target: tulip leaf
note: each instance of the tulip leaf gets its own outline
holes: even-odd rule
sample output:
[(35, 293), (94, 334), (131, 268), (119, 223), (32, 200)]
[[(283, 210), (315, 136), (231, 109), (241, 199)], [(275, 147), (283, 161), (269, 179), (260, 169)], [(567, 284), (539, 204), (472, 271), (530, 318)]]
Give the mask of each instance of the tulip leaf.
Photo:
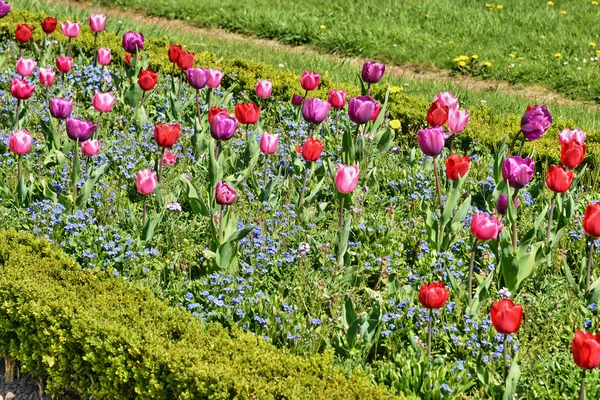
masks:
[(463, 221), (467, 214), (471, 204), (471, 195), (468, 195), (459, 208), (452, 219), (450, 224), (450, 228), (451, 232), (457, 232), (462, 230)]
[(151, 241), (155, 233), (156, 229), (161, 221), (163, 216), (162, 212), (155, 215), (149, 217), (142, 231), (141, 240), (146, 241)]
[(324, 184), (326, 179), (324, 176), (317, 184), (313, 189), (309, 195), (305, 199), (305, 204), (309, 204), (316, 196), (317, 195)]
[(496, 184), (500, 184), (503, 179), (502, 176), (502, 170), (503, 162), (506, 156), (506, 151), (508, 147), (508, 138), (507, 136), (502, 144), (499, 148), (494, 160), (493, 165), (493, 177)]
[(506, 379), (505, 388), (503, 396), (503, 400), (512, 400), (516, 392), (521, 373), (518, 363), (516, 358), (515, 358)]
[(190, 181), (183, 177), (179, 177), (180, 181), (184, 184), (185, 190), (190, 206), (195, 214), (199, 214), (206, 217), (211, 216), (211, 214), (207, 207), (201, 199), (194, 185)]
[(41, 183), (42, 187), (42, 193), (44, 197), (45, 198), (50, 200), (55, 203), (58, 202), (58, 197), (56, 193), (49, 185), (46, 179), (43, 179)]
[(444, 209), (441, 218), (440, 222), (442, 227), (445, 227), (448, 223), (453, 212), (461, 196), (462, 192), (462, 187), (467, 177), (460, 177), (457, 181), (455, 185), (450, 192), (447, 197)]
[(600, 279), (598, 279), (592, 283), (589, 291), (585, 296), (586, 305), (589, 305), (595, 303), (600, 297)]
[(488, 275), (482, 284), (479, 285), (476, 290), (471, 307), (469, 311), (469, 315), (476, 315), (479, 309), (489, 295), (489, 289), (493, 280), (494, 276), (494, 270), (488, 274)]
[(237, 230), (226, 239), (224, 244), (230, 243), (237, 240), (240, 240), (246, 237), (255, 227), (256, 226), (251, 225), (250, 226), (246, 226), (242, 229), (241, 230)]
[(137, 107), (140, 101), (143, 94), (143, 90), (139, 87), (137, 83), (133, 83), (129, 88), (125, 94), (124, 99), (125, 104), (126, 104), (131, 107)]
[(576, 284), (572, 275), (572, 273), (567, 261), (567, 257), (563, 257), (562, 259), (564, 268), (565, 278), (570, 286), (572, 287), (570, 288), (576, 288)]
[(86, 181), (82, 188), (81, 187), (80, 193), (76, 200), (75, 204), (78, 209), (82, 207), (89, 198), (97, 182), (109, 164), (107, 162), (101, 166), (93, 171), (90, 176)]
[(19, 205), (23, 207), (28, 205), (27, 204), (27, 188), (25, 184), (25, 181), (23, 176), (21, 176), (18, 183), (17, 189), (18, 201)]
[(460, 283), (459, 283), (451, 272), (447, 267), (445, 270), (451, 287), (453, 291), (458, 293), (460, 297), (465, 297), (466, 293), (464, 289)]
[(353, 322), (357, 320), (358, 317), (353, 304), (352, 300), (350, 296), (346, 295), (344, 305), (342, 309), (342, 326), (347, 329)]
[(382, 152), (386, 152), (390, 150), (394, 144), (395, 134), (389, 127), (381, 131), (381, 134), (379, 134), (379, 138), (376, 137), (378, 150)]

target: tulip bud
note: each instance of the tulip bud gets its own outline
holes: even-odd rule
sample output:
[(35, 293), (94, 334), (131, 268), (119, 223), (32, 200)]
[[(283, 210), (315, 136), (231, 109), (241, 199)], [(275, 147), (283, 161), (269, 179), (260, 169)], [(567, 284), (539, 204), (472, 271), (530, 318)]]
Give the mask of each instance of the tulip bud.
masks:
[(12, 10), (12, 5), (1, 0), (0, 1), (0, 18), (2, 18), (9, 14)]
[(36, 86), (29, 85), (25, 80), (17, 78), (13, 78), (11, 81), (11, 93), (14, 98), (21, 100), (27, 100), (32, 96)]
[(186, 70), (192, 67), (194, 63), (194, 58), (195, 54), (187, 51), (185, 50), (181, 50), (178, 55), (177, 64), (178, 68), (182, 70)]
[(106, 16), (103, 14), (91, 14), (88, 20), (89, 25), (91, 30), (96, 33), (102, 32), (104, 30), (106, 23)]
[(502, 174), (504, 180), (506, 180), (509, 185), (514, 188), (519, 189), (527, 185), (533, 177), (534, 171), (534, 162), (528, 157), (523, 159), (523, 158), (516, 156), (505, 158), (503, 163)]
[(567, 191), (571, 187), (574, 177), (574, 173), (572, 170), (566, 171), (560, 166), (552, 165), (549, 169), (546, 176), (546, 182), (549, 189), (554, 192), (559, 193), (563, 193)]
[(362, 79), (365, 83), (372, 84), (378, 83), (382, 78), (385, 71), (385, 65), (375, 62), (365, 61), (363, 65), (362, 72)]
[(208, 78), (207, 85), (211, 88), (218, 88), (221, 84), (222, 79), (224, 75), (222, 71), (214, 69), (208, 69)]
[(66, 23), (61, 24), (61, 29), (64, 36), (71, 38), (75, 38), (79, 35), (80, 31), (80, 23), (75, 23), (69, 20), (68, 20), (64, 22)]
[(97, 54), (97, 61), (99, 65), (106, 66), (110, 64), (111, 60), (111, 50), (107, 48), (99, 48)]
[(139, 51), (144, 49), (144, 36), (141, 32), (137, 33), (132, 31), (129, 31), (124, 34), (122, 41), (122, 46), (125, 51), (130, 54), (136, 54), (136, 49)]
[(84, 141), (81, 145), (81, 150), (84, 155), (88, 157), (91, 157), (95, 156), (99, 153), (100, 147), (100, 142), (97, 140), (86, 140), (88, 141)]
[(558, 138), (561, 145), (566, 144), (572, 140), (574, 140), (581, 146), (583, 146), (586, 137), (586, 133), (578, 129), (571, 130), (566, 127), (563, 131), (558, 134)]
[(524, 136), (527, 140), (532, 141), (539, 139), (546, 131), (552, 122), (552, 117), (548, 109), (542, 105), (536, 105), (525, 113), (521, 121), (521, 130)]
[(377, 103), (371, 98), (367, 96), (358, 96), (360, 97), (351, 98), (349, 103), (348, 112), (350, 119), (356, 124), (364, 124), (370, 121), (375, 111)]
[(268, 132), (264, 132), (260, 140), (260, 150), (265, 154), (272, 154), (276, 151), (278, 143), (278, 134), (272, 134)]
[(586, 152), (586, 144), (580, 145), (575, 138), (570, 141), (566, 143), (561, 144), (561, 161), (565, 167), (570, 168), (576, 168), (583, 162)]
[(229, 205), (233, 204), (237, 197), (237, 193), (234, 188), (229, 185), (228, 183), (218, 182), (215, 189), (215, 199), (217, 203), (222, 206)]
[(155, 189), (157, 185), (157, 177), (156, 172), (152, 171), (149, 169), (145, 169), (138, 171), (136, 178), (136, 186), (139, 193), (143, 195), (148, 195), (152, 194)]
[(299, 106), (303, 103), (304, 99), (304, 97), (297, 94), (294, 94), (292, 98), (292, 105), (295, 106)]
[(68, 73), (71, 69), (73, 65), (73, 61), (71, 57), (65, 56), (58, 56), (56, 60), (56, 66), (60, 73)]
[(445, 92), (436, 94), (433, 100), (434, 103), (438, 103), (440, 106), (444, 107), (448, 110), (458, 110), (458, 99), (450, 92)]
[(42, 23), (42, 29), (45, 33), (49, 35), (53, 33), (56, 29), (58, 24), (58, 20), (56, 18), (50, 17), (46, 17)]
[(355, 165), (349, 166), (342, 164), (338, 164), (336, 174), (334, 178), (334, 182), (337, 189), (341, 194), (346, 194), (350, 193), (355, 190), (358, 183), (360, 172), (359, 167)]
[(318, 86), (320, 82), (321, 77), (313, 71), (310, 72), (304, 71), (301, 76), (300, 81), (302, 88), (307, 91), (315, 90)]
[(41, 85), (45, 87), (49, 87), (53, 85), (54, 84), (55, 74), (54, 70), (50, 67), (51, 68), (40, 68), (39, 71), (38, 75), (39, 79)]
[(465, 108), (460, 110), (449, 110), (448, 113), (447, 124), (449, 132), (456, 134), (462, 132), (465, 128), (470, 119), (470, 116)]
[(470, 157), (468, 156), (461, 157), (456, 154), (451, 154), (446, 160), (446, 175), (448, 180), (452, 181), (456, 181), (460, 178), (465, 176), (469, 170), (470, 164)]
[[(508, 198), (505, 194), (501, 194), (498, 198), (496, 205), (498, 213), (502, 215), (505, 215), (507, 211), (508, 205)], [(517, 198), (514, 201), (514, 207), (516, 208), (519, 206), (520, 202)]]
[(106, 93), (96, 92), (92, 100), (92, 105), (97, 111), (107, 113), (111, 111), (113, 107), (115, 102), (115, 96), (111, 93)]
[(324, 146), (322, 142), (316, 139), (309, 137), (302, 146), (297, 146), (297, 152), (301, 154), (305, 161), (310, 162), (316, 162), (319, 158), (324, 148)]
[(20, 130), (13, 131), (8, 141), (8, 146), (11, 152), (15, 154), (20, 156), (29, 153), (31, 147), (32, 137), (26, 130), (22, 129)]
[(595, 335), (588, 332), (577, 330), (572, 341), (572, 353), (575, 364), (581, 368), (591, 370), (600, 365), (600, 333)]
[(434, 282), (428, 285), (424, 284), (421, 285), (418, 298), (420, 303), (424, 307), (428, 309), (438, 309), (443, 307), (446, 303), (449, 297), (450, 293), (446, 288), (444, 284), (440, 282)]
[(154, 134), (154, 138), (158, 146), (165, 148), (170, 148), (179, 140), (180, 136), (181, 126), (178, 124), (167, 125), (166, 123), (161, 125), (157, 124), (155, 126)]
[(500, 334), (512, 334), (518, 331), (522, 321), (523, 309), (521, 305), (515, 305), (513, 301), (508, 299), (505, 299), (500, 301), (494, 301), (490, 313), (493, 326)]
[(426, 121), (427, 119), (427, 124), (431, 127), (443, 126), (447, 122), (448, 118), (448, 107), (444, 106), (437, 102), (432, 102), (427, 114)]
[(67, 118), (66, 122), (66, 126), (67, 136), (72, 140), (82, 142), (89, 140), (97, 129), (97, 125), (88, 120), (82, 120), (75, 118)]
[(18, 24), (16, 28), (15, 39), (20, 43), (26, 43), (31, 39), (34, 28), (33, 26), (29, 26), (26, 24)]
[(60, 98), (54, 98), (50, 100), (49, 107), (50, 113), (54, 118), (59, 119), (64, 119), (68, 118), (71, 114), (73, 109), (73, 101), (71, 100)]
[(600, 237), (600, 203), (593, 204), (589, 204), (586, 208), (583, 222), (583, 226), (585, 233), (592, 237), (596, 238)]
[(26, 58), (21, 58), (17, 61), (16, 66), (16, 70), (18, 74), (24, 77), (31, 76), (33, 73), (37, 64), (35, 60), (34, 59)]
[(169, 150), (165, 150), (165, 151), (162, 158), (162, 165), (175, 165), (177, 159), (177, 155), (176, 155)]
[(171, 44), (169, 48), (168, 54), (170, 62), (172, 63), (176, 63), (178, 59), (179, 55), (179, 54), (182, 50), (182, 46), (181, 45), (177, 45)]
[(138, 79), (138, 84), (143, 91), (149, 91), (153, 89), (157, 83), (158, 77), (156, 73), (151, 70), (141, 70)]
[(259, 119), (261, 110), (255, 103), (239, 103), (235, 105), (234, 113), (239, 123), (247, 125), (252, 125), (257, 123)]
[(188, 68), (186, 71), (187, 80), (191, 87), (198, 90), (205, 87), (208, 80), (208, 71), (204, 69), (200, 68)]
[(259, 80), (255, 88), (255, 92), (257, 96), (257, 97), (265, 99), (269, 98), (271, 96), (273, 88), (272, 83), (268, 80)]

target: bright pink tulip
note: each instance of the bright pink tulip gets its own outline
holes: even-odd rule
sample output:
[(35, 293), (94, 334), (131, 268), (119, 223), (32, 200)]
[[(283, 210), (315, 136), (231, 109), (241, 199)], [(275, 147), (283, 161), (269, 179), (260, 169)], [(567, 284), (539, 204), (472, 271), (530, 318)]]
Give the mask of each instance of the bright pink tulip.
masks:
[(91, 30), (96, 33), (101, 32), (104, 30), (106, 23), (107, 17), (103, 14), (91, 14), (88, 20), (89, 25)]
[(485, 213), (478, 213), (472, 218), (471, 225), (471, 232), (477, 239), (481, 241), (485, 241), (491, 239), (497, 239), (499, 233), (504, 226), (494, 217), (489, 216)]
[(32, 96), (36, 86), (31, 85), (26, 81), (22, 79), (16, 78), (11, 79), (11, 93), (14, 98), (21, 100), (27, 100)]
[(357, 186), (360, 173), (359, 167), (354, 165), (355, 166), (348, 166), (343, 164), (339, 164), (335, 175), (334, 182), (338, 191), (343, 194), (348, 194), (355, 190), (356, 186)]
[(586, 137), (586, 133), (577, 128), (573, 130), (566, 128), (558, 134), (559, 141), (561, 145), (569, 143), (571, 140), (575, 140), (580, 146), (583, 146)]
[(70, 38), (75, 38), (79, 35), (80, 31), (80, 23), (75, 23), (69, 20), (68, 20), (64, 22), (66, 23), (60, 24), (63, 35)]
[(442, 92), (444, 93), (439, 93), (435, 95), (433, 102), (437, 102), (439, 104), (443, 107), (447, 107), (449, 111), (450, 110), (458, 110), (458, 100), (454, 94), (450, 92)]
[(58, 70), (62, 73), (68, 73), (71, 69), (73, 65), (73, 61), (71, 57), (65, 56), (58, 56), (56, 60), (56, 65)]
[(99, 48), (97, 54), (97, 61), (99, 65), (106, 66), (110, 64), (111, 60), (111, 50), (107, 48)]
[(208, 76), (207, 85), (211, 88), (218, 88), (220, 85), (224, 74), (222, 71), (214, 69), (208, 69)]
[(454, 110), (449, 109), (448, 114), (447, 125), (449, 131), (454, 134), (462, 132), (470, 119), (470, 115), (466, 109)]
[(24, 155), (30, 152), (31, 147), (32, 137), (26, 130), (22, 129), (20, 130), (13, 131), (8, 141), (8, 146), (11, 151), (12, 152), (17, 155)]
[(55, 74), (54, 69), (50, 67), (48, 68), (40, 68), (39, 71), (39, 80), (41, 85), (46, 87), (50, 87), (54, 84)]
[(272, 93), (273, 87), (271, 81), (267, 80), (259, 80), (255, 88), (255, 92), (258, 97), (261, 98), (265, 99), (270, 97)]
[(265, 154), (272, 154), (276, 151), (278, 143), (278, 134), (272, 134), (268, 132), (264, 132), (260, 140), (260, 150)]
[(30, 58), (21, 58), (17, 61), (16, 66), (16, 70), (18, 74), (24, 77), (31, 76), (33, 73), (37, 64), (35, 60)]
[(317, 74), (313, 71), (307, 72), (309, 71), (304, 71), (301, 76), (300, 81), (302, 88), (307, 91), (315, 90), (318, 86), (320, 82), (321, 76)]
[(156, 172), (152, 171), (149, 169), (145, 169), (138, 171), (136, 178), (136, 186), (139, 193), (144, 195), (148, 195), (152, 194), (156, 187), (157, 183), (157, 177)]
[(114, 105), (115, 101), (115, 96), (111, 93), (106, 93), (96, 92), (92, 100), (92, 105), (97, 111), (107, 113), (111, 111)]
[(331, 89), (328, 95), (328, 99), (327, 100), (331, 106), (332, 107), (336, 109), (340, 109), (344, 107), (346, 102), (347, 93), (342, 89), (337, 90)]
[(100, 143), (98, 140), (92, 139), (94, 140), (90, 140), (84, 141), (81, 145), (81, 150), (84, 155), (90, 157), (96, 156), (99, 152), (100, 148)]
[(177, 159), (177, 155), (173, 153), (169, 150), (165, 150), (162, 160), (162, 165), (175, 165)]

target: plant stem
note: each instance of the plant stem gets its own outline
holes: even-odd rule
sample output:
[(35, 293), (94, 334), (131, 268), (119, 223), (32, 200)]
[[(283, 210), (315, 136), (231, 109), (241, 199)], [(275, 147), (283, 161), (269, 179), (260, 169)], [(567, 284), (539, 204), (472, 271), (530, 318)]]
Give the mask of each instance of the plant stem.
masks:
[(67, 57), (71, 56), (70, 55), (71, 46), (71, 42), (72, 38), (70, 37), (69, 36), (68, 42)]
[(311, 123), (309, 126), (309, 138), (312, 138), (313, 136), (313, 126)]
[(102, 118), (103, 113), (100, 113), (98, 118), (97, 125), (96, 123), (97, 127), (96, 130), (93, 135), (93, 139), (97, 139), (99, 136), (100, 127), (100, 123)]
[(308, 174), (310, 167), (310, 162), (307, 161), (305, 167), (303, 182), (302, 188), (301, 191), (301, 195), (299, 205), (300, 208), (303, 204), (305, 195), (305, 191), (307, 182)]
[(201, 122), (201, 111), (199, 103), (199, 89), (196, 89), (196, 105), (197, 111), (198, 121)]
[(553, 219), (553, 214), (555, 206), (555, 195), (553, 195), (549, 212), (549, 218), (547, 231), (546, 236), (546, 242), (549, 242), (551, 234), (552, 223)]
[(147, 205), (147, 196), (144, 196), (143, 207), (143, 216), (142, 227), (144, 227), (146, 223)]
[(337, 110), (334, 121), (335, 125), (335, 132), (337, 136), (339, 133), (339, 118), (340, 110)]
[(142, 97), (140, 103), (140, 107), (138, 108), (142, 108), (144, 105), (145, 101), (145, 97), (146, 91), (143, 91)]
[(428, 353), (428, 357), (432, 356), (431, 355), (432, 332), (433, 316), (433, 309), (430, 309), (429, 315), (428, 326), (428, 336), (427, 343)]
[(267, 185), (268, 171), (268, 155), (265, 155), (264, 170), (264, 182), (263, 186), (265, 189)]
[(20, 99), (17, 99), (17, 102), (15, 112), (15, 117), (14, 128), (16, 129), (18, 128), (19, 118), (20, 111), (21, 101)]
[(449, 153), (451, 154), (453, 153), (454, 141), (454, 135), (451, 135), (448, 139), (448, 145)]
[(158, 161), (158, 168), (159, 172), (158, 177), (158, 182), (159, 184), (162, 182), (163, 168), (162, 162), (166, 148), (163, 147), (161, 153), (160, 157)]
[(49, 35), (45, 34), (42, 43), (42, 47), (39, 62), (39, 64), (41, 64), (43, 60), (45, 52), (45, 50), (48, 40), (48, 36)]
[(520, 129), (515, 135), (512, 140), (507, 149), (507, 153), (509, 157), (510, 156), (512, 148), (514, 147), (514, 145), (519, 137), (519, 136), (521, 132)]
[(18, 182), (17, 186), (19, 185), (21, 178), (21, 160), (22, 156), (20, 154), (17, 158), (18, 176)]
[(507, 348), (508, 342), (508, 334), (505, 334), (504, 336), (503, 351), (504, 365), (505, 371), (505, 380), (508, 375), (508, 352)]
[(370, 89), (371, 85), (372, 84), (368, 83), (366, 95), (370, 97)]
[(94, 48), (93, 65), (95, 67), (97, 67), (97, 37), (98, 33), (96, 31), (94, 34)]
[(223, 143), (219, 140), (217, 140), (217, 145), (215, 147), (215, 159), (218, 160), (219, 154), (219, 150), (222, 144)]
[(585, 383), (586, 369), (582, 369), (582, 376), (581, 383), (580, 387), (579, 400), (584, 400), (585, 396)]
[(438, 169), (437, 156), (433, 158), (434, 169), (436, 184), (437, 195), (440, 209), (440, 220), (444, 210), (442, 195), (440, 179), (439, 173)]
[(178, 101), (181, 107), (181, 91), (182, 87), (183, 75), (180, 74), (179, 77), (179, 85), (177, 95)]
[(472, 246), (472, 250), (471, 254), (469, 267), (468, 284), (468, 304), (469, 308), (471, 307), (472, 303), (472, 288), (473, 270), (474, 260), (477, 247), (479, 240), (476, 238)]
[(210, 109), (211, 105), (213, 89), (211, 88), (210, 87), (207, 91), (206, 101), (207, 107), (207, 109)]
[(339, 227), (340, 243), (341, 241), (342, 233), (344, 221), (343, 219), (344, 211), (344, 202), (345, 198), (342, 196), (340, 204), (339, 219)]
[(79, 178), (79, 172), (77, 169), (79, 168), (78, 163), (79, 165), (79, 140), (77, 140), (76, 145), (73, 152), (74, 152), (73, 162), (72, 169), (72, 173), (73, 195), (74, 193), (73, 202), (75, 203), (78, 194), (78, 190), (77, 186)]
[[(518, 208), (515, 207), (515, 212), (517, 215), (515, 216), (515, 220), (512, 224), (512, 239), (513, 251), (516, 255), (517, 247), (517, 224)], [(517, 198), (518, 193), (518, 189), (515, 189), (512, 200), (513, 204), (509, 204), (509, 207), (514, 206), (515, 203)]]
[(586, 288), (585, 292), (587, 293), (589, 292), (591, 273), (591, 269), (593, 257), (594, 247), (594, 239), (592, 238), (589, 251), (586, 273)]
[(220, 206), (219, 226), (219, 243), (222, 244), (223, 242), (223, 224), (224, 210), (223, 206)]

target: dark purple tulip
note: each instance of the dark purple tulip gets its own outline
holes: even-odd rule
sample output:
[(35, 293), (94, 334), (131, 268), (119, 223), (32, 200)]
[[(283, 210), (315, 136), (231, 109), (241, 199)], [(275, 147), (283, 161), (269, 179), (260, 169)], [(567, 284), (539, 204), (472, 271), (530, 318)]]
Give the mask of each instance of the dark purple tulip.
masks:
[(237, 193), (233, 187), (226, 183), (218, 182), (215, 188), (215, 199), (218, 205), (231, 205), (235, 201), (237, 197)]
[(133, 31), (129, 31), (124, 34), (122, 41), (122, 46), (125, 51), (131, 54), (135, 54), (136, 48), (141, 51), (144, 47), (144, 36), (141, 32), (137, 33)]
[(367, 96), (358, 96), (360, 97), (351, 98), (349, 103), (348, 112), (350, 118), (354, 123), (359, 124), (364, 124), (368, 122), (373, 116), (377, 106), (377, 103), (371, 97)]
[(442, 153), (444, 147), (445, 141), (445, 134), (442, 127), (436, 127), (434, 128), (428, 128), (418, 131), (418, 139), (419, 145), (421, 149), (426, 155), (434, 157)]
[(292, 98), (292, 105), (295, 106), (299, 106), (303, 103), (304, 99), (304, 97), (300, 95), (296, 94), (294, 94)]
[(374, 62), (367, 61), (363, 64), (362, 73), (362, 79), (365, 83), (372, 84), (378, 83), (382, 78), (385, 71), (385, 66), (386, 65)]
[(518, 156), (513, 156), (505, 159), (503, 163), (502, 172), (503, 179), (505, 179), (510, 186), (514, 188), (519, 189), (527, 185), (533, 177), (534, 171), (534, 162), (528, 157), (524, 158), (524, 159)]
[(9, 13), (12, 11), (12, 5), (1, 0), (0, 1), (0, 18), (4, 17)]
[(318, 124), (324, 121), (327, 117), (330, 110), (331, 105), (327, 102), (322, 101), (317, 98), (310, 98), (305, 101), (302, 109), (302, 113), (305, 120), (309, 123), (314, 124)]
[[(498, 199), (497, 202), (497, 209), (498, 213), (502, 215), (506, 214), (508, 206), (508, 199), (507, 195), (503, 194), (501, 194)], [(518, 207), (520, 203), (518, 199), (515, 199), (514, 203), (515, 207)]]
[(50, 100), (49, 108), (50, 112), (53, 118), (60, 119), (64, 119), (68, 118), (71, 114), (73, 109), (73, 101), (71, 100), (60, 98), (54, 98)]
[(207, 83), (208, 79), (208, 71), (204, 69), (200, 68), (187, 68), (186, 73), (188, 82), (192, 88), (197, 89), (201, 89), (205, 87)]
[(210, 124), (210, 131), (211, 135), (214, 139), (223, 141), (231, 139), (235, 133), (238, 126), (238, 121), (234, 117), (230, 116), (225, 113), (219, 113), (214, 116)]
[(539, 139), (547, 130), (551, 124), (553, 119), (548, 109), (542, 105), (536, 105), (526, 112), (521, 121), (521, 130), (524, 136), (527, 140), (532, 141)]
[(89, 139), (97, 129), (97, 125), (88, 120), (82, 120), (75, 118), (67, 118), (66, 123), (66, 127), (67, 135), (70, 139), (75, 141), (84, 142)]

